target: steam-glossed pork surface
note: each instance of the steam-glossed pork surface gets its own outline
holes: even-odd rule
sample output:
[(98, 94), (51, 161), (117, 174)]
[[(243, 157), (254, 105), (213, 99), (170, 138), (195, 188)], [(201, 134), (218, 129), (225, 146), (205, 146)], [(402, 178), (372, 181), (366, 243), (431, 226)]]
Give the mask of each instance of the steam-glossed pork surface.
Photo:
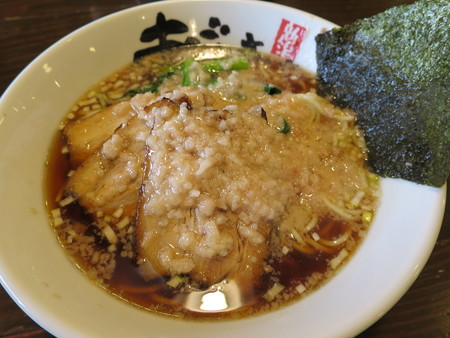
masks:
[(112, 214), (121, 207), (130, 216), (134, 217), (139, 192), (142, 182), (143, 165), (146, 152), (146, 139), (150, 133), (150, 129), (144, 121), (134, 116), (115, 130), (113, 134), (76, 169), (67, 182), (64, 194), (72, 196), (92, 215), (102, 214)]
[(129, 102), (125, 101), (110, 106), (94, 114), (77, 120), (67, 125), (64, 130), (64, 135), (66, 140), (70, 155), (71, 162), (76, 166), (82, 163), (105, 142), (120, 125), (127, 122), (134, 113), (133, 109)]

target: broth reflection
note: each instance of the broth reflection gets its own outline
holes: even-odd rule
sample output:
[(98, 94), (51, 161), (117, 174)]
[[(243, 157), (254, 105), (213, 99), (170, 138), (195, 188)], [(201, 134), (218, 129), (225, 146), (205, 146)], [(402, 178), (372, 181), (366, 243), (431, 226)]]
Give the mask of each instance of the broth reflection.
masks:
[(231, 311), (242, 306), (241, 296), (238, 285), (232, 281), (224, 281), (214, 285), (204, 291), (193, 292), (189, 294), (184, 305), (188, 309), (192, 311), (199, 312), (227, 311)]

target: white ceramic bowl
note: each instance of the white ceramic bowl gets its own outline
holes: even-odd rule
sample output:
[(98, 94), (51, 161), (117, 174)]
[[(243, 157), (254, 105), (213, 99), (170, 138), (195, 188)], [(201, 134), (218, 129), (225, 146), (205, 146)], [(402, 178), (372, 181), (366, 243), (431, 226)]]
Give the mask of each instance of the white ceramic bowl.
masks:
[[(0, 104), (0, 273), (2, 284), (19, 306), (39, 324), (56, 336), (63, 337), (213, 337), (278, 337), (290, 335), (309, 337), (342, 337), (355, 335), (378, 319), (401, 297), (417, 276), (428, 258), (440, 228), (445, 196), (444, 189), (435, 189), (398, 180), (382, 180), (382, 199), (379, 211), (367, 238), (354, 256), (331, 281), (304, 299), (275, 312), (247, 319), (222, 322), (189, 322), (155, 315), (132, 306), (110, 295), (86, 278), (64, 253), (49, 225), (43, 194), (44, 162), (53, 136), (62, 117), (88, 87), (120, 67), (132, 61), (134, 52), (159, 45), (161, 41), (140, 42), (140, 35), (144, 29), (155, 25), (158, 12), (161, 19), (181, 21), (188, 31), (182, 34), (168, 34), (165, 39), (183, 42), (190, 36), (203, 42), (241, 45), (242, 40), (255, 44), (260, 51), (283, 53), (310, 70), (315, 70), (315, 34), (334, 25), (307, 13), (270, 3), (251, 1), (179, 1), (154, 3), (133, 8), (105, 17), (82, 28), (62, 39), (43, 53), (22, 72), (3, 95)], [(210, 17), (219, 18), (220, 26), (209, 27)], [(226, 24), (230, 30), (228, 34), (220, 29)]]

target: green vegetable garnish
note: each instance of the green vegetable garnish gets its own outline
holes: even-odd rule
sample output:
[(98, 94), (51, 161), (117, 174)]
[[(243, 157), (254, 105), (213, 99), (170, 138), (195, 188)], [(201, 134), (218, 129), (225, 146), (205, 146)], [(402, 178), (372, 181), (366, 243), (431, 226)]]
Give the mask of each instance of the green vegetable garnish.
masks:
[(199, 61), (205, 71), (212, 73), (223, 71), (236, 70), (243, 70), (249, 68), (249, 63), (248, 59), (244, 57), (238, 58), (230, 58), (210, 60)]
[(209, 60), (211, 61), (206, 61), (200, 62), (204, 70), (210, 73), (214, 73), (216, 72), (223, 71), (224, 70), (220, 61), (221, 60)]
[(249, 62), (247, 58), (242, 57), (232, 61), (230, 68), (230, 70), (244, 70), (249, 68)]
[(152, 83), (148, 85), (135, 89), (129, 91), (124, 94), (123, 97), (132, 97), (138, 94), (149, 92), (156, 93), (160, 92), (159, 91), (159, 87), (165, 78), (167, 78), (173, 75), (175, 73), (173, 72), (169, 72), (165, 74), (164, 74), (159, 77)]
[(192, 59), (187, 59), (182, 63), (181, 67), (182, 73), (182, 86), (188, 86), (193, 85), (193, 82), (191, 78), (191, 72), (189, 68), (193, 64), (194, 60)]
[(284, 134), (288, 134), (291, 130), (291, 128), (289, 124), (286, 120), (286, 119), (283, 118), (283, 126), (281, 128), (277, 128), (278, 132)]
[(368, 164), (374, 172), (382, 176), (401, 178), (422, 184), (442, 187), (450, 172), (450, 96), (448, 92), (450, 85), (450, 24), (450, 0), (419, 0), (411, 5), (394, 7), (385, 12), (341, 28), (334, 29), (316, 37), (318, 70), (319, 94), (333, 98), (338, 105), (350, 107), (357, 112), (357, 122), (363, 130), (368, 149)]
[[(208, 72), (211, 76), (211, 80), (208, 84), (214, 84), (217, 79), (217, 74), (222, 71), (238, 70), (249, 69), (249, 63), (248, 59), (244, 57), (234, 59), (234, 58), (219, 59), (198, 61), (204, 71)], [(182, 86), (190, 86), (197, 85), (199, 84), (192, 80), (192, 72), (190, 71), (190, 67), (195, 60), (193, 59), (188, 59), (183, 62), (181, 66), (182, 74)]]
[(280, 94), (282, 91), (281, 89), (275, 86), (271, 85), (265, 85), (263, 90), (270, 95)]
[(178, 70), (180, 70), (182, 69), (182, 65), (180, 64), (178, 65), (166, 66), (162, 67), (160, 71), (165, 74), (169, 73), (173, 73)]
[(158, 88), (159, 84), (155, 84), (157, 83), (155, 81), (154, 83), (135, 89), (129, 91), (124, 94), (124, 97), (132, 97), (138, 94), (149, 92), (156, 93), (158, 92)]
[(207, 84), (207, 86), (212, 85), (214, 85), (218, 83), (218, 80), (215, 78)]

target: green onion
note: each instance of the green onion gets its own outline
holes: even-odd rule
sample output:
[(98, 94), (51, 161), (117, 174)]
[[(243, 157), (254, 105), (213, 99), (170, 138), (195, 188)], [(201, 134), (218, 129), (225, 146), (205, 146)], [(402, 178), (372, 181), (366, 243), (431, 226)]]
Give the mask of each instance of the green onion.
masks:
[(298, 293), (300, 294), (306, 291), (307, 288), (306, 288), (304, 284), (301, 283), (295, 288)]
[(282, 91), (281, 89), (275, 86), (271, 85), (265, 85), (264, 88), (264, 92), (268, 93), (270, 95), (280, 94)]
[[(148, 92), (157, 93), (159, 92), (159, 87), (162, 83), (164, 79), (172, 75), (177, 71), (181, 71), (182, 79), (182, 86), (193, 86), (199, 84), (193, 79), (191, 65), (196, 61), (193, 59), (186, 59), (180, 64), (161, 68), (161, 70), (164, 74), (156, 79), (153, 83), (144, 86), (140, 88), (131, 90), (125, 93), (122, 97), (133, 97), (134, 95)], [(199, 61), (204, 71), (208, 72), (211, 76), (211, 80), (207, 85), (216, 84), (217, 82), (217, 75), (220, 71), (249, 69), (249, 62), (247, 58), (244, 57), (213, 60), (209, 60)]]
[(243, 70), (249, 68), (249, 63), (248, 59), (244, 57), (239, 57), (241, 58), (233, 59), (228, 58), (224, 59), (212, 60), (199, 61), (205, 71), (209, 73), (216, 73), (221, 71), (234, 70)]
[(157, 81), (139, 88), (135, 89), (129, 91), (124, 94), (124, 97), (132, 97), (138, 94), (146, 93), (147, 92), (158, 93), (158, 88), (162, 81), (161, 82)]
[(175, 73), (173, 72), (169, 72), (164, 74), (159, 77), (152, 83), (136, 89), (131, 90), (127, 92), (122, 96), (125, 97), (132, 97), (138, 94), (146, 93), (147, 92), (158, 93), (159, 91), (159, 87), (162, 83), (164, 79), (169, 77), (173, 75)]
[(191, 75), (190, 66), (194, 63), (194, 59), (187, 59), (182, 63), (181, 67), (182, 73), (182, 86), (189, 86), (193, 84), (192, 80), (191, 79)]
[(284, 134), (288, 134), (291, 130), (291, 128), (289, 124), (286, 120), (286, 119), (283, 118), (283, 126), (281, 128), (277, 128), (278, 132)]
[(344, 248), (338, 253), (339, 254), (329, 261), (329, 265), (334, 269), (336, 269), (343, 261), (349, 254), (347, 250)]
[(177, 275), (173, 277), (168, 281), (166, 283), (167, 285), (173, 288), (175, 288), (180, 285), (183, 281), (183, 277), (182, 279), (179, 275)]
[(218, 79), (214, 79), (208, 83), (207, 86), (214, 85), (218, 83)]
[(160, 69), (160, 72), (164, 74), (171, 73), (176, 72), (174, 71), (180, 70), (182, 69), (182, 65), (180, 63), (179, 65), (165, 66)]
[(284, 288), (284, 286), (278, 283), (276, 283), (262, 296), (268, 301), (272, 301)]
[(206, 61), (200, 62), (204, 70), (209, 73), (215, 73), (221, 71), (225, 70), (224, 69), (220, 60), (210, 60)]
[(238, 58), (238, 59), (234, 61), (231, 65), (230, 70), (241, 70), (248, 69), (249, 67), (249, 62), (247, 58)]

